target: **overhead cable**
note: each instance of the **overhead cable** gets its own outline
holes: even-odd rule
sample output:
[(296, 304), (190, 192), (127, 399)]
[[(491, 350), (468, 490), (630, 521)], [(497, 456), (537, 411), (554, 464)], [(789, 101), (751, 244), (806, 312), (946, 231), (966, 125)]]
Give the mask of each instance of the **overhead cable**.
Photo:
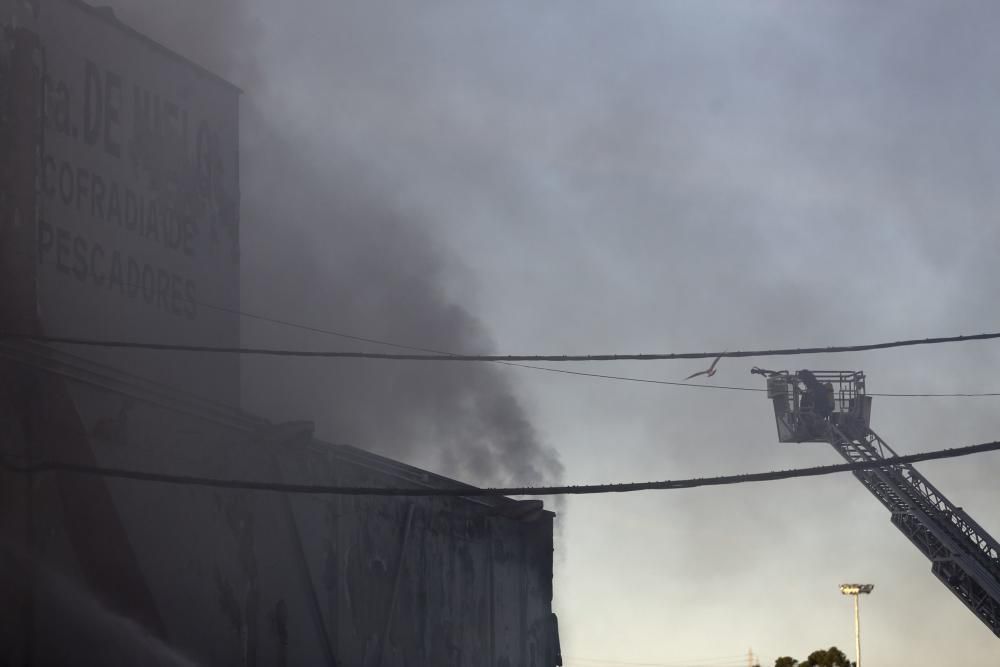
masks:
[[(326, 335), (378, 345), (438, 355), (457, 356), (457, 353), (430, 348), (415, 346), (342, 332), (227, 307), (197, 302), (206, 308), (232, 313), (247, 318)], [(609, 380), (715, 390), (751, 392), (765, 392), (762, 388), (720, 385), (662, 380), (656, 379), (568, 370), (563, 368), (553, 368), (506, 361), (497, 361), (498, 364), (540, 371)], [(993, 397), (1000, 396), (1000, 392), (976, 392), (971, 393), (870, 393), (871, 396), (903, 398), (959, 397)]]
[(0, 458), (0, 466), (14, 472), (27, 474), (64, 473), (178, 485), (316, 495), (419, 497), (540, 496), (598, 494), (659, 490), (673, 490), (712, 486), (719, 486), (817, 476), (882, 468), (924, 461), (946, 459), (1000, 450), (1000, 441), (893, 457), (877, 461), (856, 462), (796, 469), (700, 478), (645, 482), (533, 487), (480, 488), (465, 486), (446, 488), (368, 487), (281, 483), (277, 482), (212, 478), (151, 472), (64, 462), (36, 462), (26, 464)]
[[(198, 302), (203, 306), (220, 311), (233, 313), (247, 318), (351, 340), (401, 349), (451, 357), (460, 356), (458, 353), (404, 344), (346, 333), (334, 330), (312, 326), (241, 310)], [(515, 367), (547, 372), (611, 380), (685, 387), (740, 391), (765, 391), (765, 389), (669, 381), (628, 376), (602, 374), (547, 367), (496, 360), (495, 363)]]
[(698, 658), (686, 660), (676, 660), (652, 662), (646, 661), (634, 661), (573, 656), (564, 656), (564, 660), (568, 660), (572, 663), (598, 663), (594, 667), (604, 666), (621, 665), (629, 667), (722, 667), (726, 665), (732, 665), (736, 667), (747, 665), (747, 653), (742, 653), (714, 658)]
[[(199, 300), (194, 300), (198, 305), (213, 310), (237, 315), (241, 317), (360, 342), (432, 354), (453, 357), (462, 356), (457, 353), (378, 339), (305, 324), (284, 319), (211, 303)], [(718, 385), (662, 380), (629, 376), (602, 374), (495, 360), (498, 364), (546, 372), (609, 380), (715, 390), (751, 392), (762, 392), (767, 390), (761, 388)], [(871, 396), (905, 398), (957, 397), (967, 398), (976, 397), (993, 397), (1000, 396), (1000, 392), (975, 392), (971, 393), (870, 393)], [(141, 285), (126, 283), (127, 286), (141, 288)], [(706, 358), (712, 357), (714, 353), (705, 353)], [(932, 342), (936, 339), (924, 339), (924, 342)], [(983, 336), (992, 336), (995, 334), (983, 334)], [(726, 353), (720, 356), (731, 356)], [(939, 342), (951, 342), (945, 340)]]
[(858, 345), (714, 352), (569, 355), (522, 354), (518, 355), (458, 354), (404, 354), (346, 351), (322, 351), (270, 348), (200, 345), (110, 340), (57, 336), (49, 336), (0, 332), (0, 339), (16, 340), (97, 347), (187, 352), (322, 358), (369, 359), (400, 361), (440, 361), (495, 362), (527, 361), (572, 362), (642, 361), (719, 358), (738, 358), (855, 352), (913, 346), (975, 341), (1000, 338), (1000, 332), (932, 338), (903, 340), (891, 342)]

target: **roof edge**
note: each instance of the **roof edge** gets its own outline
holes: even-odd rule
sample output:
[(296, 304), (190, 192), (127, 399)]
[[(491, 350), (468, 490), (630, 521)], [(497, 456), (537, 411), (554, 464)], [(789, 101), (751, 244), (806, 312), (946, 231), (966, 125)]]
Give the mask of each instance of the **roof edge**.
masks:
[(204, 66), (183, 55), (151, 37), (143, 33), (117, 18), (113, 8), (109, 5), (101, 6), (92, 5), (84, 0), (63, 0), (69, 4), (75, 6), (102, 21), (119, 29), (165, 55), (181, 63), (190, 67), (217, 83), (221, 84), (241, 96), (244, 91), (240, 87)]
[[(240, 431), (253, 439), (264, 429), (282, 426), (235, 407), (211, 400), (180, 389), (148, 380), (119, 369), (86, 359), (45, 344), (22, 342), (0, 341), (0, 357), (27, 365), (105, 390), (134, 397), (165, 409), (182, 413)], [(351, 445), (320, 440), (310, 434), (304, 446), (319, 453), (328, 455), (353, 465), (361, 466), (418, 487), (431, 488), (477, 490), (481, 488)], [(457, 498), (492, 508), (500, 508), (523, 502), (508, 496), (482, 496), (470, 495)], [(541, 514), (555, 516), (555, 511), (540, 509)]]

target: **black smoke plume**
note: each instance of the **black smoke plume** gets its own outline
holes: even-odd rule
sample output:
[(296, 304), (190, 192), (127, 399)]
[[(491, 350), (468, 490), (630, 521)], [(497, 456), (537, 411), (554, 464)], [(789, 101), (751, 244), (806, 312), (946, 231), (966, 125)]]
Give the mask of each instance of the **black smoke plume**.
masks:
[[(251, 16), (247, 3), (236, 0), (186, 0), (170, 3), (117, 0), (113, 7), (119, 19), (244, 87), (241, 123), (241, 183), (242, 309), (372, 338), (456, 352), (493, 351), (492, 340), (473, 314), (477, 304), (461, 303), (451, 295), (467, 269), (450, 256), (419, 214), (405, 210), (395, 201), (393, 184), (380, 176), (373, 157), (362, 154), (317, 154), (309, 139), (332, 129), (299, 117), (294, 106), (281, 104), (280, 82), (268, 80), (254, 45), (269, 21), (308, 20), (282, 3), (270, 4), (272, 16)], [(558, 481), (563, 470), (555, 452), (542, 444), (503, 367), (494, 365), (372, 362), (306, 362), (246, 358), (243, 367), (243, 400), (245, 408), (273, 419), (313, 419), (323, 438), (355, 445), (481, 483)], [(358, 343), (253, 320), (243, 321), (244, 343), (294, 347), (366, 349)], [(353, 66), (331, 60), (328, 67)]]

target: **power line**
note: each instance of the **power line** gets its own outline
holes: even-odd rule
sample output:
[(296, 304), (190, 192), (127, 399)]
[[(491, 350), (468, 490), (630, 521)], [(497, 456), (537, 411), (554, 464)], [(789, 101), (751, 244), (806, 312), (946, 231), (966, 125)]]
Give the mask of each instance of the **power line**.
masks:
[[(237, 315), (242, 317), (355, 341), (420, 352), (453, 357), (460, 356), (457, 353), (387, 341), (305, 324), (289, 320), (210, 303), (196, 299), (195, 304), (210, 309)], [(500, 364), (540, 371), (601, 379), (649, 384), (707, 389), (749, 392), (765, 392), (761, 388), (705, 384), (662, 380), (629, 376), (613, 375), (545, 367), (507, 361), (495, 361)], [(1000, 396), (1000, 392), (982, 392), (978, 393), (870, 393), (871, 396), (905, 398), (958, 397), (993, 397)], [(140, 284), (124, 283), (129, 287), (142, 288)], [(987, 336), (995, 334), (983, 334)]]
[(683, 662), (677, 663), (655, 662), (638, 662), (607, 660), (600, 660), (596, 659), (584, 661), (578, 658), (564, 658), (566, 667), (616, 667), (620, 666), (631, 667), (747, 667), (747, 658), (744, 654), (741, 658), (732, 660), (728, 662)]
[(993, 397), (1000, 396), (999, 392), (984, 392), (980, 393), (869, 393), (870, 396), (884, 397), (907, 398), (946, 397), (963, 397), (967, 398), (974, 397)]
[[(247, 318), (361, 342), (438, 355), (459, 356), (457, 353), (430, 348), (409, 345), (337, 331), (218, 305), (197, 302), (204, 307), (234, 314)], [(766, 392), (762, 388), (705, 384), (662, 380), (629, 376), (613, 375), (546, 367), (506, 361), (495, 362), (509, 366), (547, 372), (618, 381), (707, 389), (749, 392)], [(972, 393), (870, 393), (869, 396), (907, 398), (952, 397), (993, 397), (1000, 396), (1000, 391)]]
[(747, 387), (679, 382), (636, 377), (611, 375), (551, 368), (515, 363), (508, 363), (508, 365), (531, 369), (602, 379), (626, 381), (631, 382), (705, 389), (723, 390), (749, 392), (765, 392), (766, 389)]
[(38, 462), (26, 464), (0, 459), (0, 466), (16, 473), (33, 474), (58, 472), (179, 485), (317, 495), (374, 496), (424, 496), (457, 497), (576, 495), (591, 494), (619, 493), (654, 490), (673, 490), (711, 486), (718, 486), (816, 476), (873, 469), (917, 462), (952, 458), (1000, 450), (1000, 442), (993, 442), (888, 458), (874, 462), (859, 462), (786, 470), (712, 477), (648, 482), (536, 487), (479, 488), (471, 487), (433, 488), (365, 487), (300, 484), (225, 479), (158, 473), (62, 462)]
[[(195, 299), (197, 305), (208, 309), (237, 315), (244, 318), (266, 322), (300, 330), (332, 336), (354, 341), (437, 355), (456, 356), (457, 353), (435, 349), (398, 343), (305, 324), (284, 319), (211, 303)], [(662, 385), (723, 390), (759, 392), (767, 390), (756, 388), (700, 384), (698, 383), (678, 382), (626, 376), (612, 375), (545, 367), (506, 361), (496, 361), (497, 364), (546, 372), (610, 380)], [(142, 289), (140, 284), (125, 282), (124, 286)], [(50, 264), (55, 264), (54, 258)], [(46, 263), (40, 259), (39, 263)]]
[[(200, 305), (213, 309), (236, 314), (248, 318), (312, 332), (325, 334), (346, 339), (436, 355), (460, 356), (458, 353), (423, 347), (409, 345), (341, 332), (226, 307), (202, 303)], [(547, 372), (611, 380), (664, 385), (725, 390), (761, 392), (766, 389), (669, 381), (625, 376), (602, 374), (547, 367), (504, 361), (494, 361), (499, 364), (515, 367)]]
[[(437, 355), (460, 356), (456, 353), (430, 348), (415, 346), (351, 334), (242, 310), (201, 302), (197, 302), (202, 306), (248, 318), (321, 334), (367, 343)], [(497, 361), (504, 365), (540, 371), (611, 380), (705, 389), (751, 392), (766, 392), (763, 388), (704, 384), (604, 374), (538, 366), (506, 361)], [(1000, 392), (974, 392), (970, 393), (869, 393), (869, 396), (907, 398), (950, 397), (993, 397), (1000, 396)]]
[(573, 656), (563, 656), (566, 661), (583, 663), (597, 663), (597, 665), (623, 665), (631, 667), (719, 667), (725, 665), (746, 665), (747, 659), (747, 654), (739, 654), (735, 655), (712, 658), (700, 658), (685, 660), (655, 661), (633, 661)]
[[(280, 318), (260, 314), (194, 299), (194, 303), (208, 309), (237, 315), (241, 317), (270, 323), (315, 333), (319, 333), (349, 340), (438, 355), (455, 356), (456, 353), (429, 348), (397, 343), (304, 324)], [(507, 362), (496, 362), (505, 365), (555, 373), (559, 373), (617, 380), (639, 382), (649, 382), (661, 384), (675, 384), (679, 386), (704, 387), (711, 386), (692, 383), (676, 383), (620, 376), (614, 376), (580, 372)], [(126, 282), (124, 286), (142, 289), (142, 285)]]
[[(596, 373), (544, 367), (526, 364), (492, 360), (494, 363), (535, 370), (585, 377), (639, 383), (702, 389), (747, 392), (766, 392), (764, 388), (683, 382)], [(253, 348), (220, 349), (211, 347), (201, 348), (194, 346), (177, 346), (136, 343), (122, 343), (114, 341), (96, 341), (50, 337), (9, 334), (0, 333), (0, 339), (18, 339), (36, 342), (46, 342), (76, 344), (104, 347), (137, 347), (143, 349), (168, 350), (180, 347), (180, 351), (193, 352), (197, 351), (263, 354), (282, 353), (282, 350), (265, 350), (259, 351)], [(957, 398), (998, 397), (1000, 392), (912, 393), (889, 393), (869, 392), (868, 396), (896, 398), (938, 398), (953, 397)], [(427, 349), (334, 332), (302, 325), (293, 325), (301, 328), (357, 340), (406, 349), (423, 350)], [(357, 356), (368, 356), (363, 353), (316, 353), (289, 351), (285, 356), (346, 356), (350, 354)], [(282, 322), (265, 317), (236, 311), (246, 316), (271, 321)], [(463, 356), (455, 353), (441, 352), (436, 354), (457, 357)], [(437, 355), (430, 359), (438, 360)], [(456, 360), (470, 360), (460, 358)]]
[[(682, 382), (595, 373), (509, 362), (496, 362), (504, 365), (540, 371), (601, 379), (693, 388), (749, 392), (767, 392), (763, 388)], [(363, 342), (403, 349), (452, 356), (457, 353), (408, 345), (372, 338), (359, 336), (252, 313), (220, 306), (214, 306), (202, 303), (207, 307), (238, 314), (245, 317), (305, 330)], [(1000, 392), (974, 392), (970, 393), (869, 393), (869, 396), (905, 398), (955, 397), (993, 397), (1000, 396)]]
[[(1000, 337), (1000, 333), (911, 340), (853, 346), (835, 346), (823, 348), (797, 348), (726, 352), (611, 355), (471, 355), (431, 350), (342, 333), (303, 325), (287, 323), (296, 327), (371, 343), (428, 352), (432, 354), (393, 354), (369, 352), (295, 350), (278, 348), (233, 347), (156, 343), (0, 333), (0, 339), (27, 340), (37, 342), (111, 348), (140, 349), (162, 351), (193, 352), (319, 358), (371, 359), (401, 361), (446, 361), (491, 362), (537, 370), (604, 379), (673, 386), (747, 392), (764, 392), (762, 388), (680, 382), (548, 368), (511, 362), (529, 360), (570, 362), (579, 361), (638, 361), (738, 357), (771, 356), (832, 353), (991, 339)], [(1000, 392), (976, 393), (871, 393), (870, 396), (907, 398), (954, 397), (1000, 397)], [(217, 307), (253, 318), (280, 323), (285, 321), (226, 308)]]
[(28, 340), (35, 342), (66, 344), (96, 347), (138, 349), (167, 351), (320, 358), (369, 359), (400, 361), (441, 361), (496, 362), (533, 361), (567, 362), (644, 361), (690, 359), (739, 358), (856, 352), (912, 346), (974, 341), (1000, 338), (1000, 333), (991, 333), (920, 339), (912, 339), (890, 342), (859, 345), (716, 352), (632, 354), (556, 355), (523, 354), (519, 355), (457, 354), (400, 354), (369, 352), (297, 350), (292, 349), (196, 345), (91, 339), (72, 337), (46, 336), (0, 332), (0, 339)]
[(564, 664), (567, 667), (617, 667), (621, 666), (626, 667), (747, 667), (747, 659), (744, 655), (741, 659), (736, 660), (726, 663), (665, 663), (649, 662), (641, 663), (637, 662), (615, 661), (608, 661), (598, 660), (586, 662), (582, 662), (578, 659), (564, 658)]
[[(195, 304), (209, 309), (232, 314), (247, 318), (311, 332), (318, 333), (355, 341), (420, 352), (453, 357), (458, 356), (458, 353), (431, 348), (409, 345), (347, 333), (340, 331), (309, 325), (281, 318), (254, 313), (240, 309), (210, 303), (195, 299)], [(613, 380), (689, 387), (744, 391), (766, 391), (762, 389), (699, 384), (695, 383), (677, 382), (575, 371), (500, 361), (495, 363), (541, 371)], [(134, 283), (124, 283), (125, 286), (142, 289), (142, 285)]]

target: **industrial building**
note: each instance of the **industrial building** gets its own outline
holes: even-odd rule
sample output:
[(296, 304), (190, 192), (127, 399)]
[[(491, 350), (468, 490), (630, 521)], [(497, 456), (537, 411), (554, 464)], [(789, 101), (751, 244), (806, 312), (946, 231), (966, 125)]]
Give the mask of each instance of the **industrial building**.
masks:
[(40, 336), (238, 346), (239, 342), (239, 96), (237, 88), (80, 0), (0, 0), (0, 348), (0, 664), (440, 665), (548, 666), (561, 664), (557, 625), (552, 610), (552, 515), (536, 501), (469, 497), (374, 497), (230, 489), (92, 474), (94, 468), (208, 478), (365, 487), (466, 489), (461, 483), (357, 449), (316, 440), (308, 423), (273, 424), (239, 410), (239, 360), (235, 355), (175, 354), (39, 343)]

